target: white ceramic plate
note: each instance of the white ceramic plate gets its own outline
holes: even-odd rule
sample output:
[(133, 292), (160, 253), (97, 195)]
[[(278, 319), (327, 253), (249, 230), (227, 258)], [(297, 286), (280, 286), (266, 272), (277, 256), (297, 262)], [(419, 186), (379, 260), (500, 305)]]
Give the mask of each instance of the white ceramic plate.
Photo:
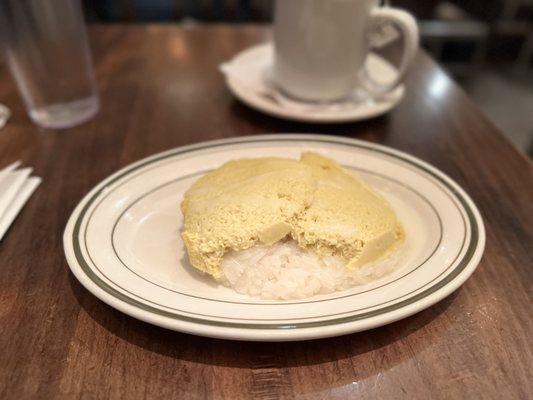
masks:
[[(249, 76), (244, 79), (237, 79), (227, 75), (226, 83), (231, 92), (241, 101), (251, 107), (266, 114), (280, 118), (309, 123), (338, 123), (353, 122), (372, 118), (386, 113), (396, 106), (404, 96), (404, 85), (399, 86), (380, 100), (368, 99), (359, 103), (349, 103), (349, 106), (344, 104), (339, 110), (334, 108), (321, 110), (312, 109), (305, 110), (283, 106), (277, 102), (256, 92), (246, 85), (244, 81), (253, 81), (261, 78)], [(262, 74), (263, 66), (272, 64), (273, 54), (273, 47), (271, 43), (266, 43), (249, 48), (236, 55), (230, 62), (238, 65), (239, 69), (249, 74)], [(396, 68), (387, 61), (378, 55), (371, 53), (367, 61), (367, 69), (375, 81), (384, 83), (392, 81), (397, 74)]]
[[(483, 252), (485, 240), (484, 228), (479, 212), (467, 194), (447, 176), (423, 161), (390, 148), (362, 141), (329, 136), (287, 134), (247, 137), (202, 143), (175, 149), (146, 158), (120, 170), (96, 186), (76, 207), (64, 231), (64, 249), (72, 272), (85, 287), (104, 302), (138, 319), (167, 328), (204, 336), (246, 340), (299, 340), (339, 335), (380, 326), (413, 314), (439, 301), (459, 287), (473, 272)], [(406, 245), (402, 265), (391, 274), (374, 282), (345, 291), (296, 301), (268, 301), (249, 297), (217, 285), (210, 278), (202, 276), (189, 266), (179, 232), (182, 222), (179, 206), (184, 192), (199, 176), (231, 159), (246, 157), (276, 156), (295, 157), (308, 150), (317, 151), (353, 170), (388, 199), (406, 228)]]

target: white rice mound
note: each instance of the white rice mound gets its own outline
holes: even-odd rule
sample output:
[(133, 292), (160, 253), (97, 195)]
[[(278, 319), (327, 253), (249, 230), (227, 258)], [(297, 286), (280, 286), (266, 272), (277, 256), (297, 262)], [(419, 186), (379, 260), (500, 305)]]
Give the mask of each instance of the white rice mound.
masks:
[(382, 277), (392, 271), (398, 264), (398, 250), (385, 259), (364, 265), (353, 270), (346, 269), (343, 260), (339, 257), (331, 257), (321, 258), (313, 252), (303, 250), (292, 240), (286, 240), (270, 246), (258, 245), (242, 251), (228, 253), (224, 258), (221, 264), (224, 275), (221, 282), (239, 293), (261, 298), (282, 300), (306, 298), (319, 294), (326, 294), (364, 284)]

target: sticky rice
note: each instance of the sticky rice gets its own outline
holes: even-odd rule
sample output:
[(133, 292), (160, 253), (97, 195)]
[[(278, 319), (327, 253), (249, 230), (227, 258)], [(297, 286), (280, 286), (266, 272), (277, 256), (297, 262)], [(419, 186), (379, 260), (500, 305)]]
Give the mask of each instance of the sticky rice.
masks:
[(226, 254), (222, 261), (221, 266), (224, 275), (219, 279), (224, 285), (233, 289), (239, 293), (266, 299), (284, 300), (305, 298), (321, 294), (326, 294), (364, 284), (387, 275), (398, 265), (399, 251), (386, 258), (351, 270), (344, 267), (345, 263), (340, 257), (332, 256), (321, 258), (311, 251), (302, 250), (293, 240), (284, 240), (270, 246), (258, 245), (242, 251), (233, 251)]

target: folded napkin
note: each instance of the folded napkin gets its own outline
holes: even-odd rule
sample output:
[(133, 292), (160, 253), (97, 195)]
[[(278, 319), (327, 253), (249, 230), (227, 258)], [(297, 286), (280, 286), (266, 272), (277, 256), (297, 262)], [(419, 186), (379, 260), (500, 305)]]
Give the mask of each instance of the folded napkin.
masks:
[(18, 169), (22, 162), (18, 161), (0, 170), (0, 241), (12, 223), (25, 204), (41, 182), (43, 180), (38, 177), (31, 177), (32, 168), (22, 168)]

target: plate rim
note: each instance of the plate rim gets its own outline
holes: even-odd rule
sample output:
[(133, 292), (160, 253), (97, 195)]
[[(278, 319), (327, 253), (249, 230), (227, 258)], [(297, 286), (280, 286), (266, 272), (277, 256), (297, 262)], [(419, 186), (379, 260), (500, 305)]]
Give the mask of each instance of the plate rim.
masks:
[[(226, 84), (231, 93), (241, 102), (255, 110), (276, 118), (305, 123), (327, 124), (338, 123), (347, 123), (370, 119), (383, 115), (393, 109), (403, 99), (405, 92), (405, 84), (402, 83), (391, 92), (392, 100), (387, 102), (383, 106), (364, 113), (360, 112), (338, 116), (339, 115), (323, 115), (310, 113), (296, 112), (272, 105), (272, 107), (267, 106), (253, 96), (247, 95), (246, 91), (241, 89), (241, 86), (235, 78), (225, 75), (224, 78)], [(272, 42), (268, 42), (257, 44), (244, 49), (232, 57), (228, 62), (232, 62), (244, 56), (249, 52), (256, 51), (261, 48), (267, 48), (272, 47)], [(369, 57), (373, 57), (394, 70), (398, 69), (384, 58), (375, 53), (370, 53)]]
[[(358, 331), (386, 324), (413, 314), (426, 308), (452, 293), (473, 273), (481, 258), (485, 244), (485, 230), (479, 211), (470, 197), (455, 181), (441, 171), (420, 159), (390, 147), (361, 140), (327, 135), (305, 134), (273, 134), (269, 135), (243, 136), (234, 138), (214, 140), (175, 148), (147, 157), (126, 166), (101, 181), (90, 190), (77, 205), (69, 218), (63, 237), (65, 255), (70, 269), (83, 286), (104, 302), (121, 311), (138, 319), (167, 328), (205, 336), (234, 339), (257, 340), (298, 340), (338, 335)], [(111, 292), (105, 290), (88, 275), (80, 263), (74, 245), (79, 238), (76, 234), (76, 225), (80, 226), (83, 219), (82, 212), (87, 210), (93, 200), (98, 198), (106, 187), (135, 170), (169, 156), (220, 146), (243, 143), (261, 143), (281, 140), (297, 142), (324, 142), (335, 144), (355, 145), (399, 158), (439, 180), (462, 206), (467, 215), (471, 225), (470, 244), (457, 265), (440, 281), (412, 297), (389, 306), (375, 310), (381, 312), (377, 315), (365, 314), (299, 324), (232, 323), (201, 319), (178, 315), (157, 309), (157, 313), (142, 308), (132, 304), (132, 299), (103, 282)], [(462, 268), (453, 274), (468, 256), (469, 257)], [(440, 286), (428, 293), (431, 289), (440, 284)], [(477, 240), (471, 240), (474, 234)], [(90, 271), (92, 267), (85, 266)]]

